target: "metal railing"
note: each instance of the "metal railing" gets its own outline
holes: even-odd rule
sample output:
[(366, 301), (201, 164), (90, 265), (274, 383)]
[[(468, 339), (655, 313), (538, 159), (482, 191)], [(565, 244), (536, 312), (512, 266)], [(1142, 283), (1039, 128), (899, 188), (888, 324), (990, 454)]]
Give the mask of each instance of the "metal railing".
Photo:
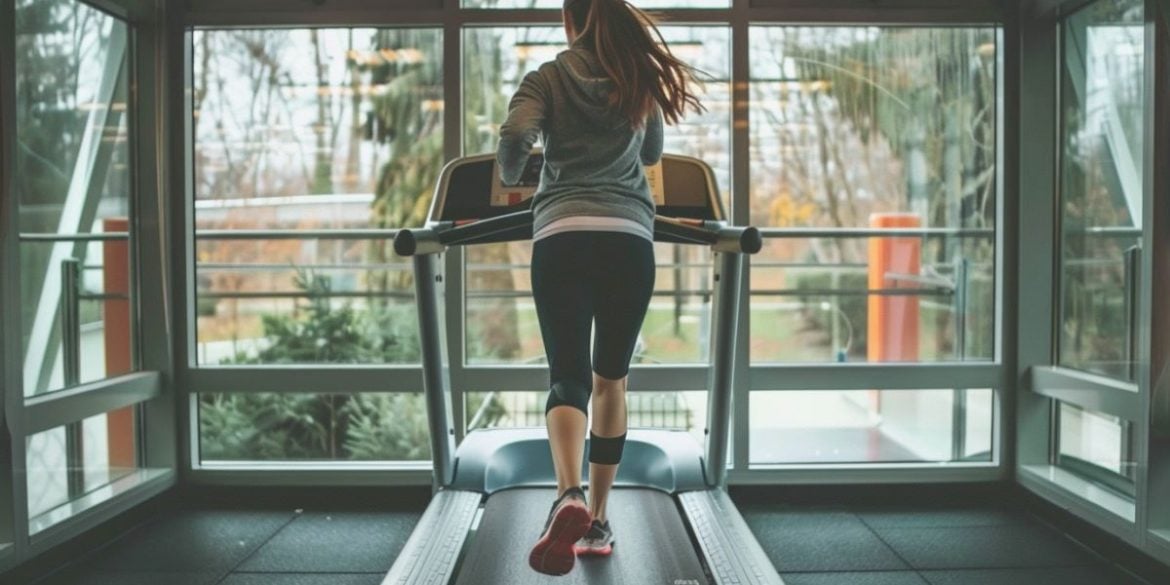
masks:
[[(936, 274), (888, 274), (887, 282), (915, 285), (871, 288), (774, 288), (754, 287), (750, 294), (755, 297), (831, 297), (907, 296), (947, 299), (955, 316), (966, 315), (970, 302), (968, 288), (973, 261), (960, 257), (953, 266), (953, 277), (949, 278)], [(859, 238), (888, 237), (947, 238), (994, 238), (995, 228), (765, 228), (760, 231), (766, 239)], [(194, 237), (199, 241), (319, 240), (381, 240), (389, 243), (400, 229), (347, 229), (235, 229), (197, 230)], [(62, 266), (63, 291), (61, 300), (64, 361), (67, 370), (73, 358), (68, 352), (79, 352), (79, 340), (70, 317), (79, 317), (79, 311), (65, 308), (86, 301), (126, 299), (126, 295), (81, 292), (79, 275), (82, 270), (101, 268), (70, 264)], [(1138, 288), (1140, 250), (1131, 246), (1120, 259), (1104, 258), (1068, 259), (1064, 265), (1085, 268), (1123, 264), (1125, 272), (1123, 294), (1125, 318), (1128, 325), (1124, 355), (1133, 370), (1136, 295)], [(331, 291), (325, 294), (302, 291), (199, 291), (198, 297), (210, 299), (298, 299), (327, 297), (341, 299), (392, 299), (405, 302), (413, 299), (413, 291), (406, 289), (399, 291)], [(401, 271), (407, 269), (408, 263), (302, 264), (246, 263), (198, 263), (198, 269), (221, 271), (272, 271), (305, 269), (326, 271), (367, 270)], [(749, 264), (756, 269), (790, 269), (836, 274), (852, 271), (862, 272), (867, 264), (858, 262), (830, 264), (811, 262), (756, 259)], [(127, 232), (69, 234), (47, 233), (22, 233), (19, 241), (31, 243), (125, 241), (132, 236)], [(1067, 228), (1062, 234), (1106, 238), (1137, 238), (1143, 233), (1141, 228), (1112, 226)], [(677, 286), (652, 293), (657, 298), (674, 297), (676, 313), (680, 312), (688, 297), (707, 304), (713, 292), (711, 288), (685, 288)], [(659, 270), (673, 270), (676, 283), (682, 283), (684, 271), (712, 268), (713, 261), (685, 261), (676, 256), (673, 262), (657, 264)], [(465, 297), (476, 301), (527, 297), (530, 293), (523, 290), (470, 290)], [(465, 269), (468, 273), (530, 269), (528, 263), (468, 262)], [(956, 318), (956, 357), (963, 359), (967, 325), (965, 318)]]
[[(475, 412), (468, 418), (467, 431), (488, 428), (538, 427), (545, 425), (544, 392), (529, 393), (521, 392), (489, 392)], [(632, 428), (641, 427), (692, 430), (695, 420), (695, 412), (684, 403), (682, 396), (666, 393), (635, 393), (627, 394), (628, 425)]]
[(994, 238), (995, 228), (950, 228), (946, 227), (930, 228), (811, 228), (760, 228), (761, 235), (766, 239), (828, 239), (886, 237), (911, 237), (934, 238), (943, 237), (966, 238)]
[(106, 241), (116, 241), (129, 240), (131, 235), (127, 232), (108, 232), (64, 234), (44, 232), (45, 233), (21, 233), (19, 237), (19, 241), (28, 243), (39, 242), (83, 242)]

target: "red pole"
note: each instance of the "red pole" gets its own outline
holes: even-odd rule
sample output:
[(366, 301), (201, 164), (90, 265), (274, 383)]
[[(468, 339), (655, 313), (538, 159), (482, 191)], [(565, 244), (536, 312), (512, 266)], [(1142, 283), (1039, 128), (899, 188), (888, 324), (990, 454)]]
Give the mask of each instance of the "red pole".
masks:
[[(913, 295), (889, 295), (871, 294), (868, 298), (867, 356), (869, 362), (911, 362), (919, 360), (919, 298)], [(870, 290), (898, 288), (911, 288), (915, 286), (887, 278), (890, 273), (913, 275), (920, 274), (921, 239), (917, 237), (881, 237), (869, 237), (868, 286)], [(911, 213), (884, 213), (871, 215), (870, 226), (878, 229), (917, 228), (921, 225), (919, 217)]]
[[(132, 334), (130, 304), (128, 297), (130, 290), (130, 249), (128, 240), (108, 240), (103, 243), (103, 278), (104, 292), (108, 295), (126, 295), (128, 298), (107, 298), (103, 303), (105, 363), (107, 376), (115, 376), (131, 372), (133, 368), (132, 351)], [(135, 425), (135, 408), (131, 406), (109, 412), (107, 416), (107, 437), (110, 467), (128, 469), (137, 468)], [(129, 232), (129, 221), (125, 218), (103, 219), (103, 231), (108, 232)]]
[[(913, 362), (919, 359), (919, 298), (913, 295), (897, 295), (869, 294), (867, 316), (867, 357), (869, 362)], [(895, 288), (909, 288), (906, 283), (888, 278), (888, 274), (920, 275), (921, 239), (916, 237), (894, 237), (880, 236), (869, 238), (868, 287), (871, 291)], [(917, 228), (922, 224), (919, 215), (911, 213), (878, 213), (870, 216), (870, 227), (882, 229)], [(871, 409), (876, 413), (881, 411), (881, 391), (874, 390), (871, 394)]]

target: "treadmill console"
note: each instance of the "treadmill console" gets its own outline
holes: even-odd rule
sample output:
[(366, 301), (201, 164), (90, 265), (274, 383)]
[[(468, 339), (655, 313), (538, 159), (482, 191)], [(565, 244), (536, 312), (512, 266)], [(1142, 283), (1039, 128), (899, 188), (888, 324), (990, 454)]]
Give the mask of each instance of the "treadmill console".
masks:
[[(538, 187), (544, 162), (542, 154), (535, 151), (528, 160), (519, 184), (509, 187), (501, 182), (494, 153), (457, 159), (445, 167), (436, 189), (429, 216), (431, 222), (448, 221), (460, 222), (490, 218), (528, 209), (533, 195)], [(657, 208), (657, 214), (667, 217), (717, 221), (726, 218), (712, 172), (707, 164), (696, 158), (665, 154), (658, 164), (646, 167), (647, 176)]]

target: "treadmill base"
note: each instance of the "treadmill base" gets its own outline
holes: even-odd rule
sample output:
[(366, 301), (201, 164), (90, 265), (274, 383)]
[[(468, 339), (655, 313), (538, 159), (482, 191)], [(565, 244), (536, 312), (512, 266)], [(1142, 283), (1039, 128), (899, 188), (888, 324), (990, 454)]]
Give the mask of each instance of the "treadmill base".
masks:
[(538, 539), (555, 496), (555, 489), (524, 489), (502, 490), (488, 498), (477, 533), (473, 536), (456, 581), (457, 585), (518, 585), (554, 582), (558, 584), (710, 585), (685, 527), (677, 505), (670, 495), (652, 489), (616, 488), (610, 496), (608, 516), (617, 536), (611, 556), (579, 557), (573, 570), (565, 576), (551, 577), (537, 573), (528, 566), (527, 556), (531, 547)]

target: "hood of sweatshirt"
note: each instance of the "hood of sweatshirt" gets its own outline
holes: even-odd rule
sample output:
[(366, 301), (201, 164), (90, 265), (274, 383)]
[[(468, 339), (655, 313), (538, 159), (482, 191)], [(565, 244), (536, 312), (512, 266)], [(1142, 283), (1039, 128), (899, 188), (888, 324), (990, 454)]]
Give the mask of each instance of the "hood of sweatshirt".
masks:
[(563, 97), (591, 123), (608, 128), (624, 125), (628, 121), (608, 102), (615, 87), (614, 81), (609, 77), (589, 45), (579, 40), (567, 50), (559, 53), (555, 61), (563, 91)]

